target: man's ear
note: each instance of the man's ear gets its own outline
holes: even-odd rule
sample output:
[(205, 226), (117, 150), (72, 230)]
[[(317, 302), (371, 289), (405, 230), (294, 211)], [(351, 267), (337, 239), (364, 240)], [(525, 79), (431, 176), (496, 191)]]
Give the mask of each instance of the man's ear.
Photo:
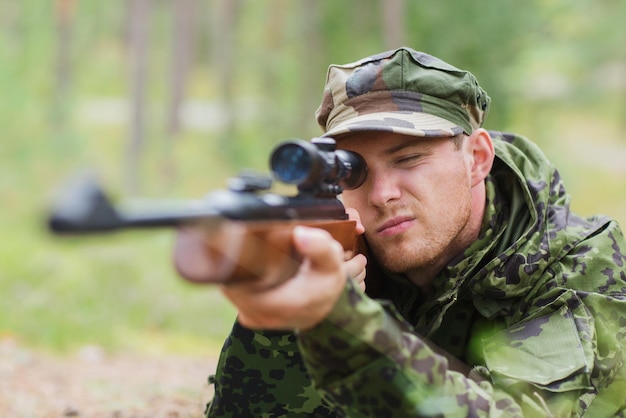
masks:
[(480, 128), (476, 130), (466, 139), (468, 147), (468, 151), (471, 155), (473, 161), (471, 171), (472, 186), (477, 185), (485, 179), (491, 170), (495, 156), (495, 153), (492, 139), (488, 132), (484, 129)]

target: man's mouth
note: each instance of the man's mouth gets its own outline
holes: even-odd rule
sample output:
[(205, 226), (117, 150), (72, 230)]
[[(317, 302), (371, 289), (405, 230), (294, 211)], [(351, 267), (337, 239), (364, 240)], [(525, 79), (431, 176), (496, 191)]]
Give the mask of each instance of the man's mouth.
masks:
[(382, 224), (382, 226), (377, 229), (376, 234), (384, 237), (396, 235), (403, 233), (412, 227), (416, 222), (415, 218), (406, 216), (399, 216), (391, 219)]

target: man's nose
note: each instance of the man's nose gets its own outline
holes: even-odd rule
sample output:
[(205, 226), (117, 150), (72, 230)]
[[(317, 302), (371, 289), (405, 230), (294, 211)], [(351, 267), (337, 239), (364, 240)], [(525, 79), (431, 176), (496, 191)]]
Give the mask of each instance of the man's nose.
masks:
[(370, 205), (377, 207), (383, 207), (399, 198), (401, 194), (400, 188), (399, 188), (392, 175), (380, 173), (368, 173), (368, 180), (369, 184), (368, 199)]

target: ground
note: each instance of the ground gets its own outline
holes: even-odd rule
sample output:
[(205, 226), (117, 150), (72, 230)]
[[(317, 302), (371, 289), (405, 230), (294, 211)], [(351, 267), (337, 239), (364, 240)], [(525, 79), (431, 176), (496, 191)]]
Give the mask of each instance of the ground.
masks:
[(1, 341), (0, 346), (0, 418), (55, 418), (59, 417), (98, 418), (192, 418), (201, 417), (206, 403), (212, 394), (207, 382), (207, 376), (215, 370), (216, 359), (162, 355), (157, 357), (126, 354), (107, 355), (100, 347), (85, 347), (74, 354), (63, 356), (55, 356), (24, 348), (12, 341)]

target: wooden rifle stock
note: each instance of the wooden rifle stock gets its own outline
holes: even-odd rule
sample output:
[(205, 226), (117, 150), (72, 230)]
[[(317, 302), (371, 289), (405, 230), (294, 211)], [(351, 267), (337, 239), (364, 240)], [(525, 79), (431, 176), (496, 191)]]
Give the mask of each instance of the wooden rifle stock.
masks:
[[(192, 283), (225, 284), (241, 281), (256, 280), (260, 287), (272, 287), (295, 275), (301, 261), (293, 246), (292, 239), (293, 230), (297, 225), (323, 229), (330, 233), (336, 241), (340, 243), (347, 254), (354, 254), (359, 251), (359, 238), (356, 232), (356, 220), (291, 220), (289, 221), (226, 221), (206, 229), (196, 226), (188, 230), (188, 234), (194, 234), (194, 242), (190, 249), (185, 245), (180, 235), (176, 248), (175, 260), (185, 265), (177, 265), (178, 271)], [(201, 262), (204, 267), (201, 275), (189, 274), (186, 269), (188, 263)], [(194, 259), (194, 255), (185, 252), (197, 250), (202, 247), (202, 252), (196, 255), (199, 259)]]

